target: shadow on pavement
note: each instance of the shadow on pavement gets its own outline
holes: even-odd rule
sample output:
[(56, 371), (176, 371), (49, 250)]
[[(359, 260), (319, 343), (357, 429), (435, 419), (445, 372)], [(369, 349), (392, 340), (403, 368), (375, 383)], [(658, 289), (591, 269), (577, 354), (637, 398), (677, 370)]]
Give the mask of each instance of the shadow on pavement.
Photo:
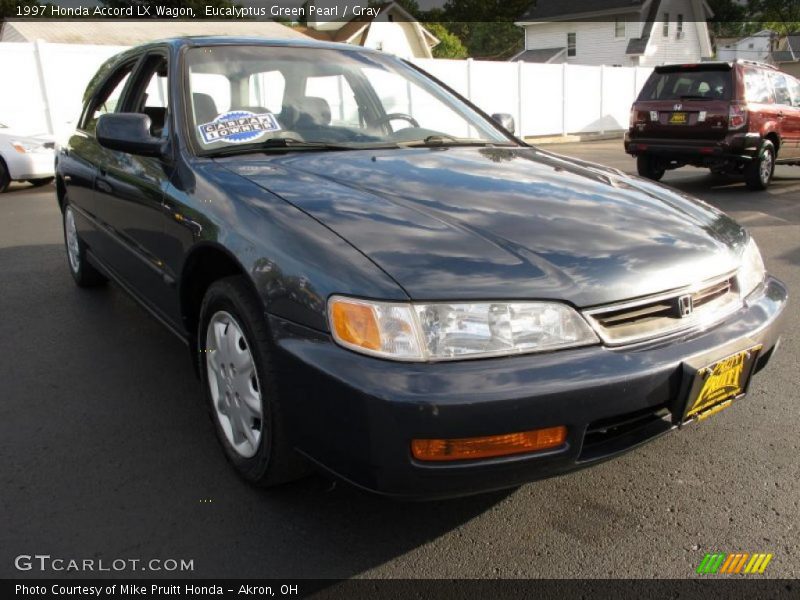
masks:
[[(92, 290), (76, 289), (67, 270), (62, 245), (0, 247), (0, 300), (5, 317), (0, 323), (5, 358), (0, 363), (0, 379), (7, 384), (0, 410), (0, 477), (3, 542), (0, 554), (0, 576), (43, 576), (38, 572), (14, 572), (12, 559), (19, 554), (43, 553), (70, 559), (167, 558), (194, 560), (194, 572), (162, 575), (206, 577), (348, 577), (367, 571), (444, 535), (503, 501), (509, 492), (436, 503), (402, 503), (371, 496), (318, 475), (275, 490), (257, 490), (238, 479), (224, 459), (203, 406), (186, 348), (114, 285)], [(50, 573), (57, 576), (80, 577), (80, 573)]]

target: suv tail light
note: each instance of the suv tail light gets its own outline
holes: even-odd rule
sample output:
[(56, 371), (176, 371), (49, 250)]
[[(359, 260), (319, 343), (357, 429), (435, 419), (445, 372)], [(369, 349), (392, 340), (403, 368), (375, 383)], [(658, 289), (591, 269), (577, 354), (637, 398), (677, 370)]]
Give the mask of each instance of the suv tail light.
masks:
[(635, 108), (631, 108), (629, 124), (631, 128), (638, 123), (643, 123), (647, 121), (647, 117), (648, 113), (645, 111), (640, 111)]
[(731, 103), (729, 110), (729, 118), (728, 125), (729, 129), (739, 129), (745, 126), (747, 122), (748, 113), (745, 105)]

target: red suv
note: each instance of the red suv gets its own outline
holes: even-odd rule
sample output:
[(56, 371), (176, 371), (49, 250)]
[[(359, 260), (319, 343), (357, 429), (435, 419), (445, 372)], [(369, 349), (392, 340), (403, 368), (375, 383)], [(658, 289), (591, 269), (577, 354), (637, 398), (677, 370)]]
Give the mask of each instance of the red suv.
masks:
[(714, 172), (742, 173), (749, 189), (764, 190), (769, 185), (776, 163), (800, 165), (800, 81), (768, 65), (751, 61), (738, 61), (734, 63), (720, 62), (660, 66), (655, 68), (632, 107), (629, 132), (625, 136), (625, 151), (637, 158), (638, 174), (658, 181), (667, 170), (689, 165), (709, 168)]

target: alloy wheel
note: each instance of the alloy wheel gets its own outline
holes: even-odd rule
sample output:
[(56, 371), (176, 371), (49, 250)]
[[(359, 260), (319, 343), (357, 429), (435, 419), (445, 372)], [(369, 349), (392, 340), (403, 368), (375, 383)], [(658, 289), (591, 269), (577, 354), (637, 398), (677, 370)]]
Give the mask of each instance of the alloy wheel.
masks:
[(767, 149), (763, 154), (759, 168), (759, 173), (762, 184), (767, 185), (771, 177), (774, 163), (772, 152)]
[(65, 210), (65, 224), (66, 244), (70, 266), (74, 273), (78, 273), (80, 269), (80, 248), (73, 210), (68, 206)]

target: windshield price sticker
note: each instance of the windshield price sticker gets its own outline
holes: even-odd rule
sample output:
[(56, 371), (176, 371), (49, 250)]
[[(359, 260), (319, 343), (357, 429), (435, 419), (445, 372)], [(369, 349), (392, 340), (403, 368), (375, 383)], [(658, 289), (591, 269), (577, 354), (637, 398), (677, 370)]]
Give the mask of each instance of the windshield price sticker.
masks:
[(263, 137), (266, 133), (280, 130), (281, 128), (273, 114), (269, 113), (256, 114), (248, 111), (232, 111), (220, 115), (211, 122), (199, 125), (198, 128), (205, 144), (209, 144), (222, 141), (232, 143), (248, 143)]

